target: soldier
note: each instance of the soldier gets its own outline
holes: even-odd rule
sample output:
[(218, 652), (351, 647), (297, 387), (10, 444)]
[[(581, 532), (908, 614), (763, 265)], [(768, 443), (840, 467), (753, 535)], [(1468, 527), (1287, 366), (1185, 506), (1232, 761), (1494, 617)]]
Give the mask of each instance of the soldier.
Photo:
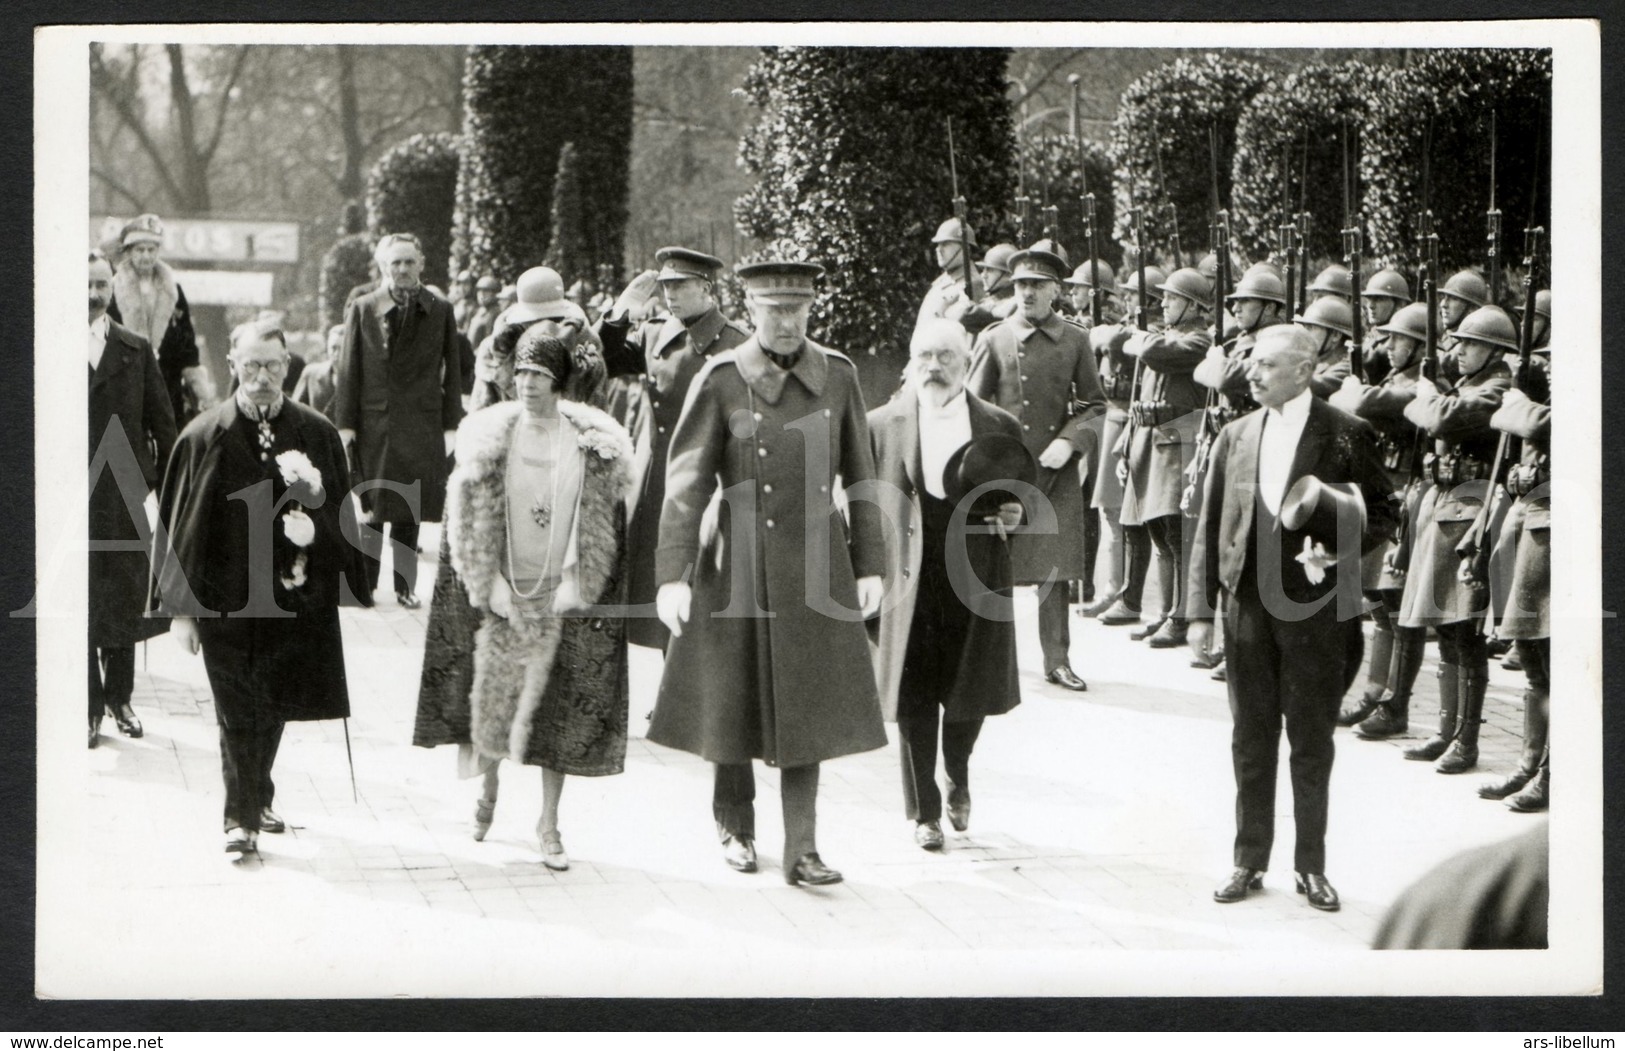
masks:
[(1411, 302), (1410, 289), (1403, 275), (1393, 268), (1386, 268), (1373, 274), (1362, 291), (1360, 308), (1363, 314), (1366, 337), (1362, 356), (1367, 382), (1374, 385), (1380, 383), (1389, 367), (1389, 354), (1385, 346), (1389, 336), (1381, 327), (1387, 325), (1399, 308)]
[(1462, 270), (1453, 275), (1438, 291), (1440, 336), (1438, 347), (1442, 378), (1453, 379), (1457, 376), (1457, 344), (1456, 329), (1472, 311), (1489, 304), (1489, 289), (1483, 278), (1474, 270)]
[(466, 316), (464, 332), (477, 353), (483, 341), (493, 333), (495, 321), (500, 311), (497, 299), (501, 286), (495, 277), (487, 275), (480, 277), (475, 286), (475, 308)]
[(986, 294), (959, 317), (959, 321), (970, 335), (975, 336), (983, 329), (1012, 315), (1018, 308), (1010, 275), (1009, 260), (1017, 250), (1013, 244), (1001, 243), (989, 249), (983, 260), (976, 264)]
[[(1217, 256), (1211, 251), (1199, 261), (1196, 269), (1208, 283), (1211, 298), (1217, 291), (1217, 281), (1219, 269)], [(1228, 309), (1225, 309), (1224, 320), (1224, 337), (1227, 342), (1239, 329), (1235, 319)], [(1233, 283), (1238, 277), (1233, 259), (1229, 279)]]
[[(1112, 398), (1108, 395), (1108, 412), (1097, 419), (1089, 432), (1095, 446), (1079, 458), (1079, 473), (1086, 504), (1084, 543), (1085, 578), (1074, 587), (1074, 600), (1085, 606), (1077, 612), (1088, 617), (1109, 606), (1112, 598), (1121, 590), (1124, 574), (1122, 528), (1118, 517), (1123, 487), (1110, 470), (1108, 453), (1127, 418), (1125, 396), (1123, 410), (1115, 421), (1110, 420)], [(1101, 290), (1101, 332), (1112, 332), (1120, 327), (1107, 321), (1116, 317), (1115, 306), (1111, 306), (1111, 290), (1117, 285), (1114, 271), (1103, 260), (1082, 262), (1064, 283), (1069, 286), (1077, 323), (1091, 333), (1091, 345), (1096, 354), (1097, 370), (1101, 369), (1104, 349), (1093, 342), (1092, 303), (1097, 288)], [(1097, 608), (1095, 604), (1095, 578), (1104, 519), (1108, 525), (1107, 542), (1108, 577), (1105, 597)], [(1100, 503), (1095, 500), (1103, 485), (1107, 491)], [(1108, 481), (1101, 478), (1103, 472), (1112, 475)], [(1126, 372), (1123, 383), (1130, 382)]]
[[(1548, 346), (1551, 305), (1551, 294), (1549, 290), (1538, 290), (1535, 297), (1535, 315), (1531, 360), (1531, 375), (1525, 378), (1529, 381), (1529, 393), (1536, 401), (1549, 401), (1550, 352)], [(1511, 313), (1521, 330), (1523, 307), (1520, 303)]]
[[(1115, 543), (1112, 547), (1123, 554), (1111, 562), (1123, 564), (1119, 583), (1095, 604), (1084, 609), (1083, 615), (1098, 617), (1108, 627), (1140, 622), (1144, 584), (1152, 558), (1153, 544), (1146, 525), (1122, 520), (1126, 478), (1119, 468), (1120, 457), (1114, 453), (1131, 421), (1131, 409), (1140, 377), (1135, 358), (1124, 352), (1127, 343), (1137, 330), (1135, 322), (1142, 298), (1139, 289), (1140, 271), (1135, 267), (1118, 287), (1124, 313), (1120, 324), (1104, 325), (1091, 333), (1091, 345), (1095, 349), (1103, 377), (1109, 376), (1109, 396), (1095, 496), (1105, 510)], [(1156, 266), (1144, 267), (1145, 284), (1153, 289), (1167, 281), (1166, 275)], [(1159, 321), (1160, 298), (1148, 296), (1144, 299), (1149, 326)], [(1147, 637), (1150, 633), (1137, 629), (1135, 639)]]
[[(1357, 736), (1369, 740), (1383, 740), (1407, 732), (1410, 699), (1424, 656), (1426, 630), (1403, 627), (1397, 623), (1407, 566), (1398, 563), (1398, 546), (1391, 541), (1365, 556), (1362, 566), (1362, 588), (1372, 604), (1373, 632), (1367, 687), (1361, 698), (1338, 713), (1338, 726), (1358, 726)], [(1415, 510), (1427, 483), (1412, 477), (1417, 439), (1417, 427), (1405, 417), (1405, 407), (1415, 398), (1421, 371), (1421, 348), (1426, 339), (1427, 305), (1414, 302), (1401, 308), (1380, 331), (1390, 366), (1382, 381), (1369, 385), (1350, 375), (1329, 399), (1332, 405), (1367, 420), (1376, 431), (1379, 455), (1395, 493), (1403, 493), (1407, 513)]]
[(1352, 309), (1354, 304), (1354, 292), (1352, 276), (1349, 270), (1338, 264), (1332, 264), (1320, 272), (1312, 284), (1308, 287), (1306, 306), (1325, 299), (1340, 301)]
[(1212, 293), (1207, 281), (1193, 268), (1181, 268), (1156, 287), (1164, 294), (1162, 312), (1167, 325), (1158, 332), (1136, 332), (1128, 338), (1123, 351), (1141, 364), (1142, 378), (1128, 426), (1116, 444), (1126, 485), (1120, 517), (1125, 527), (1143, 525), (1158, 554), (1163, 611), (1139, 637), (1147, 637), (1152, 648), (1184, 646), (1187, 630), (1181, 607), (1185, 576), (1181, 498), (1206, 395), (1190, 376), (1212, 343), (1211, 326)]
[(974, 230), (967, 230), (959, 218), (950, 218), (942, 223), (933, 238), (935, 260), (941, 271), (928, 290), (922, 302), (915, 326), (930, 318), (946, 317), (959, 321), (983, 293), (980, 284), (975, 280), (970, 265), (976, 261), (964, 259), (964, 248), (967, 242), (973, 251), (977, 247)]
[[(744, 343), (750, 335), (744, 327), (723, 317), (716, 303), (714, 288), (722, 261), (704, 253), (681, 247), (664, 247), (655, 254), (661, 270), (641, 273), (629, 284), (597, 328), (610, 376), (639, 375), (644, 379), (649, 411), (634, 437), (638, 450), (635, 483), (639, 495), (632, 509), (628, 530), (629, 574), (629, 604), (635, 608), (653, 603), (656, 595), (655, 563), (661, 508), (664, 500), (669, 447), (691, 383), (709, 357)], [(645, 615), (628, 618), (628, 642), (662, 649), (670, 637), (659, 619)], [(671, 314), (662, 324), (632, 328), (630, 317), (651, 298), (657, 284)]]
[(1084, 502), (1071, 467), (1082, 433), (1104, 408), (1104, 397), (1088, 335), (1056, 314), (1053, 308), (1062, 277), (1070, 270), (1062, 256), (1034, 247), (1011, 257), (1012, 277), (1021, 309), (1006, 321), (984, 330), (977, 340), (976, 364), (968, 386), (978, 397), (993, 402), (1021, 420), (1023, 441), (1040, 466), (1038, 487), (1047, 495), (1057, 518), (1054, 534), (1021, 533), (1011, 542), (1014, 584), (1049, 585), (1039, 601), (1039, 630), (1047, 681), (1078, 692), (1088, 689), (1069, 664), (1070, 630), (1067, 617), (1067, 590), (1060, 582), (1081, 577)]
[(1488, 655), (1483, 625), (1488, 599), (1483, 584), (1461, 580), (1458, 546), (1488, 495), (1488, 480), (1497, 441), (1490, 422), (1512, 380), (1502, 355), (1517, 348), (1516, 332), (1509, 316), (1500, 307), (1482, 307), (1462, 320), (1457, 330), (1459, 379), (1419, 383), (1417, 396), (1404, 408), (1405, 416), (1436, 440), (1428, 465), (1434, 487), (1423, 500), (1417, 523), (1417, 534), (1401, 604), (1400, 623), (1407, 628), (1436, 628), (1440, 650), (1440, 722), (1438, 735), (1404, 753), (1406, 759), (1437, 762), (1439, 773), (1462, 773), (1476, 766), (1478, 734), (1488, 677)]
[(1339, 389), (1352, 370), (1346, 341), (1352, 340), (1352, 310), (1348, 304), (1336, 297), (1326, 296), (1311, 302), (1302, 315), (1294, 316), (1293, 321), (1308, 331), (1316, 346), (1317, 352), (1316, 367), (1309, 383), (1313, 395), (1325, 399)]
[(466, 334), (467, 324), (472, 312), (475, 280), (471, 271), (465, 269), (457, 273), (453, 279), (448, 298), (453, 303), (454, 318), (458, 331)]
[(779, 767), (785, 831), (783, 874), (788, 883), (829, 884), (843, 877), (820, 860), (815, 839), (815, 805), (820, 761), (882, 747), (887, 743), (863, 619), (879, 610), (885, 555), (878, 508), (869, 500), (852, 500), (842, 523), (840, 486), (858, 487), (875, 476), (858, 372), (848, 358), (805, 338), (818, 264), (769, 260), (740, 267), (756, 335), (707, 361), (694, 379), (672, 439), (656, 561), (658, 613), (672, 635), (648, 740), (702, 756), (716, 764), (712, 805), (728, 866), (742, 872), (756, 871), (753, 758)]

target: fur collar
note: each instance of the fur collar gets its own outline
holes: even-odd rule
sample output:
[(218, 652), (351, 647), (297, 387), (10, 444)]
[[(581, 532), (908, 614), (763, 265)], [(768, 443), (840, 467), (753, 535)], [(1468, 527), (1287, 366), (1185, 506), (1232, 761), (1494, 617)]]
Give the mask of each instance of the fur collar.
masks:
[(159, 349), (179, 301), (179, 286), (172, 269), (161, 260), (157, 260), (154, 272), (156, 291), (155, 303), (150, 316), (145, 313), (145, 304), (139, 290), (139, 279), (133, 265), (120, 266), (114, 275), (113, 284), (114, 299), (118, 305), (121, 323), (148, 341), (155, 353)]
[[(497, 470), (505, 461), (512, 431), (523, 410), (519, 402), (504, 402), (476, 411), (465, 418), (458, 431), (456, 441), (456, 461), (463, 468), (478, 475)], [(616, 453), (608, 459), (618, 460), (628, 466), (635, 450), (625, 429), (606, 412), (581, 403), (561, 399), (558, 411), (586, 441), (598, 443)]]

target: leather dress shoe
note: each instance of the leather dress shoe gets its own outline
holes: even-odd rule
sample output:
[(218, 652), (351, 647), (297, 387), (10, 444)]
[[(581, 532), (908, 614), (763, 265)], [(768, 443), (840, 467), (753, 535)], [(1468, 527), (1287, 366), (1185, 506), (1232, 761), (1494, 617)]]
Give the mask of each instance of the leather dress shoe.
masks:
[(1233, 871), (1227, 881), (1214, 891), (1213, 900), (1220, 903), (1232, 903), (1241, 901), (1252, 891), (1262, 889), (1263, 883), (1262, 879), (1263, 871), (1238, 866)]
[(812, 885), (827, 885), (841, 882), (843, 878), (841, 873), (826, 866), (815, 851), (804, 854), (792, 865), (784, 868), (784, 877), (787, 884), (794, 885), (801, 883)]
[(1046, 676), (1046, 681), (1063, 687), (1067, 689), (1080, 692), (1087, 691), (1087, 684), (1068, 667), (1063, 665), (1050, 670)]
[(256, 834), (240, 827), (236, 827), (227, 831), (224, 849), (226, 853), (237, 854), (246, 854), (257, 850)]
[(1321, 911), (1334, 912), (1340, 910), (1340, 901), (1336, 891), (1323, 874), (1317, 873), (1300, 873), (1295, 873), (1295, 888), (1297, 893), (1306, 895), (1308, 904)]
[(1211, 670), (1217, 668), (1223, 661), (1223, 650), (1203, 655), (1193, 656), (1189, 663), (1190, 667), (1202, 670)]
[(947, 814), (954, 831), (963, 832), (967, 830), (971, 812), (971, 798), (967, 787), (956, 784), (950, 781), (948, 785)]
[(914, 832), (914, 838), (917, 845), (926, 851), (941, 851), (944, 847), (944, 836), (938, 821), (923, 821), (917, 822)]
[(1171, 617), (1161, 625), (1158, 629), (1148, 640), (1149, 648), (1160, 649), (1182, 647), (1186, 645), (1188, 640), (1188, 626), (1184, 623), (1176, 623)]
[(1162, 629), (1168, 618), (1160, 617), (1149, 622), (1130, 633), (1131, 640), (1141, 641), (1151, 638)]
[(262, 809), (260, 817), (260, 831), (273, 834), (280, 834), (286, 832), (286, 823), (268, 806)]
[(143, 727), (128, 701), (109, 708), (120, 732), (131, 738), (141, 738), (144, 732)]
[(1129, 607), (1120, 599), (1113, 602), (1108, 608), (1099, 614), (1100, 623), (1110, 626), (1122, 625), (1141, 622), (1141, 611)]
[(409, 610), (416, 610), (420, 608), (422, 604), (420, 599), (412, 592), (408, 591), (396, 591), (397, 602), (401, 608)]
[(97, 748), (99, 744), (100, 732), (102, 717), (98, 716), (94, 716), (89, 718), (88, 739), (88, 748), (93, 749)]
[(730, 868), (742, 873), (753, 873), (757, 871), (757, 859), (753, 841), (750, 837), (729, 834), (723, 841), (725, 861)]
[(1521, 660), (1515, 648), (1501, 661), (1501, 665), (1504, 669), (1512, 671), (1523, 671), (1523, 666)]
[(1227, 666), (1222, 658), (1212, 672), (1210, 676), (1214, 681), (1227, 682)]

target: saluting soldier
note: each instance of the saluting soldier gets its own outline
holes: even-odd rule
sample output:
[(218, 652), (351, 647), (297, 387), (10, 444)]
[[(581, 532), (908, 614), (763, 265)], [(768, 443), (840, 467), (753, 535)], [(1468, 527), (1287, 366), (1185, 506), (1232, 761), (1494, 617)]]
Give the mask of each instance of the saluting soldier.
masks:
[(974, 279), (973, 260), (966, 260), (964, 249), (967, 242), (973, 251), (978, 247), (973, 230), (967, 230), (961, 220), (956, 217), (943, 221), (932, 240), (936, 262), (941, 271), (924, 296), (917, 316), (916, 329), (927, 319), (946, 317), (958, 321), (975, 303), (982, 294), (981, 284)]
[(648, 740), (699, 755), (716, 764), (712, 808), (730, 868), (756, 871), (753, 758), (779, 767), (785, 831), (783, 874), (788, 883), (828, 884), (843, 878), (820, 860), (815, 839), (815, 805), (820, 761), (882, 747), (887, 743), (863, 619), (879, 610), (886, 553), (875, 503), (852, 499), (842, 520), (843, 491), (875, 477), (858, 371), (848, 358), (805, 337), (818, 264), (777, 260), (739, 267), (756, 335), (707, 361), (694, 379), (670, 445), (656, 564), (658, 611), (672, 635)]
[(1140, 361), (1143, 375), (1129, 424), (1118, 441), (1118, 452), (1127, 469), (1121, 517), (1125, 527), (1143, 524), (1158, 554), (1163, 611), (1142, 635), (1153, 649), (1185, 645), (1187, 629), (1181, 606), (1185, 577), (1181, 500), (1206, 394), (1191, 376), (1211, 345), (1211, 289), (1196, 269), (1182, 267), (1157, 286), (1163, 294), (1164, 329), (1133, 333), (1125, 344), (1125, 353)]
[[(635, 433), (634, 483), (638, 494), (628, 526), (629, 605), (651, 609), (657, 592), (655, 562), (670, 443), (691, 384), (709, 357), (745, 343), (750, 332), (722, 315), (715, 300), (715, 281), (723, 261), (707, 254), (683, 247), (662, 247), (656, 254), (659, 272), (647, 271), (635, 277), (597, 327), (610, 376), (642, 375), (648, 408)], [(628, 618), (627, 641), (644, 646), (662, 648), (670, 636), (659, 618), (645, 614)], [(662, 323), (632, 327), (632, 317), (653, 295), (657, 286), (670, 314)]]
[(1016, 245), (1001, 243), (989, 249), (983, 259), (975, 265), (986, 293), (974, 305), (965, 310), (958, 320), (968, 333), (974, 336), (987, 326), (1003, 320), (1015, 312), (1018, 306), (1014, 296), (1014, 287), (1010, 279), (1009, 259), (1017, 252)]
[(1459, 379), (1419, 383), (1417, 396), (1405, 407), (1405, 416), (1434, 438), (1434, 450), (1427, 463), (1434, 487), (1423, 500), (1400, 612), (1400, 624), (1410, 628), (1435, 628), (1439, 642), (1440, 723), (1437, 735), (1403, 753), (1407, 759), (1437, 762), (1438, 773), (1462, 773), (1476, 766), (1478, 735), (1488, 678), (1488, 655), (1483, 626), (1488, 597), (1484, 584), (1461, 579), (1458, 546), (1487, 498), (1497, 437), (1489, 423), (1511, 384), (1511, 373), (1503, 359), (1504, 351), (1517, 349), (1517, 335), (1510, 317), (1500, 307), (1482, 307), (1466, 317), (1457, 328)]
[[(1363, 557), (1361, 587), (1372, 605), (1373, 631), (1367, 686), (1359, 700), (1343, 708), (1337, 719), (1339, 726), (1357, 726), (1356, 735), (1367, 740), (1383, 740), (1407, 732), (1410, 700), (1424, 657), (1426, 629), (1402, 627), (1397, 621), (1408, 567), (1397, 561), (1401, 551), (1391, 539)], [(1350, 375), (1329, 399), (1330, 404), (1365, 419), (1376, 431), (1379, 455), (1394, 492), (1403, 493), (1407, 515), (1415, 512), (1428, 482), (1412, 477), (1417, 438), (1417, 426), (1405, 417), (1405, 407), (1415, 398), (1421, 376), (1421, 348), (1426, 338), (1427, 305), (1413, 302), (1400, 309), (1380, 330), (1389, 368), (1384, 378), (1369, 385)]]
[(1083, 576), (1082, 542), (1085, 506), (1073, 467), (1083, 432), (1103, 409), (1105, 400), (1088, 335), (1053, 311), (1061, 279), (1071, 271), (1063, 257), (1037, 247), (1017, 253), (1010, 262), (1020, 310), (1007, 320), (983, 331), (977, 340), (976, 365), (968, 387), (978, 396), (1006, 410), (1021, 421), (1023, 442), (1040, 465), (1038, 488), (1046, 494), (1056, 515), (1056, 533), (1021, 533), (1012, 541), (1014, 583), (1048, 586), (1039, 603), (1039, 630), (1047, 681), (1078, 692), (1088, 688), (1070, 666), (1067, 580)]
[(1409, 285), (1403, 275), (1393, 268), (1385, 268), (1371, 275), (1361, 295), (1360, 308), (1364, 317), (1365, 337), (1362, 359), (1368, 384), (1380, 383), (1389, 367), (1389, 353), (1385, 345), (1390, 336), (1381, 326), (1387, 326), (1398, 310), (1412, 301)]
[(1316, 346), (1317, 354), (1315, 369), (1309, 384), (1314, 397), (1327, 398), (1341, 387), (1344, 380), (1352, 373), (1347, 343), (1352, 337), (1352, 308), (1340, 298), (1326, 296), (1311, 302), (1302, 315), (1294, 316), (1293, 321), (1308, 331)]

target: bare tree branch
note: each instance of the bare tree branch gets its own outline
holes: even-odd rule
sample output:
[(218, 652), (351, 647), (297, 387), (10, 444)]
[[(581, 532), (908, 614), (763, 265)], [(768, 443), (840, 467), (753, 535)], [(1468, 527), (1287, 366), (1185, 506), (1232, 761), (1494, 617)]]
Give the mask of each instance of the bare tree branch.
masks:
[(112, 73), (103, 63), (99, 49), (93, 48), (91, 53), (92, 81), (95, 88), (113, 107), (121, 120), (132, 131), (143, 150), (152, 160), (157, 174), (172, 202), (181, 201), (183, 196), (158, 146), (152, 139), (140, 118), (134, 111), (129, 101), (118, 88)]
[(1064, 66), (1085, 53), (1085, 49), (1071, 49), (1052, 63), (1039, 76), (1028, 78), (1021, 83), (1022, 91), (1012, 102), (1012, 106), (1020, 106), (1035, 94)]
[(99, 180), (113, 192), (123, 197), (129, 201), (136, 212), (146, 212), (147, 208), (145, 201), (117, 180), (98, 168), (91, 168), (91, 175)]
[(205, 167), (213, 157), (220, 143), (225, 124), (225, 120), (231, 101), (231, 94), (243, 70), (249, 51), (248, 46), (240, 46), (236, 54), (230, 73), (224, 86), (220, 92), (214, 126), (207, 145), (200, 152)]

